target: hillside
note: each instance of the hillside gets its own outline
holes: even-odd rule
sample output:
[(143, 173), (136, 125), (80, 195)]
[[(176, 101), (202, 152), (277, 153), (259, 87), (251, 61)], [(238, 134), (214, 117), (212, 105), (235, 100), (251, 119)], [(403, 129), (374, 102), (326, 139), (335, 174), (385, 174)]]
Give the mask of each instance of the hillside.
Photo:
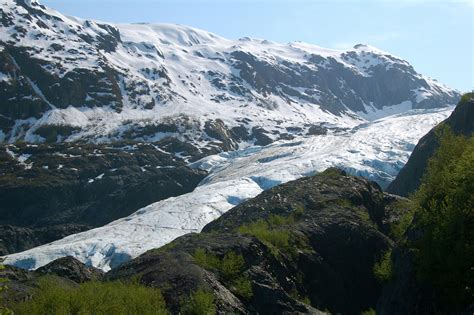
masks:
[(415, 191), (419, 187), (421, 180), (423, 174), (426, 170), (429, 160), (439, 147), (439, 140), (436, 131), (445, 126), (449, 127), (457, 135), (471, 136), (474, 131), (474, 95), (471, 93), (467, 93), (463, 97), (451, 115), (439, 125), (434, 128), (427, 134), (421, 138), (407, 162), (395, 179), (386, 190), (391, 193), (403, 196), (407, 196)]

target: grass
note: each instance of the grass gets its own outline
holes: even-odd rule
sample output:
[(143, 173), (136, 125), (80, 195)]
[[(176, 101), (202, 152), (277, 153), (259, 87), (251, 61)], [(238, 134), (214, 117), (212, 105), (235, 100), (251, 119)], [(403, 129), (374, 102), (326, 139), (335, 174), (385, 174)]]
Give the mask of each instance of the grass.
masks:
[(210, 270), (217, 271), (224, 284), (226, 284), (231, 291), (240, 296), (249, 300), (253, 295), (251, 283), (247, 276), (243, 275), (243, 272), (245, 268), (245, 261), (242, 255), (239, 255), (232, 251), (228, 252), (221, 259), (212, 253), (200, 248), (195, 250), (193, 257), (196, 263), (203, 268)]
[(56, 278), (47, 276), (39, 279), (38, 287), (35, 291), (32, 299), (28, 301), (14, 305), (13, 310), (15, 314), (130, 314), (168, 314), (165, 302), (160, 290), (142, 286), (137, 283), (109, 282), (100, 282), (94, 281), (85, 283), (75, 287), (62, 284)]

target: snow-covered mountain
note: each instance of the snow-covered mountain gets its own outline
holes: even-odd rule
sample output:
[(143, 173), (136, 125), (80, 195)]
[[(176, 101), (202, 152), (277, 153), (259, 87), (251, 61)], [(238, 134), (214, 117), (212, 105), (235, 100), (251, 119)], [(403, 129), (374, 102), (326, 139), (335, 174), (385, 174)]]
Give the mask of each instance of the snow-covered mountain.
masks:
[(181, 235), (192, 232), (199, 232), (205, 225), (236, 205), (276, 185), (305, 176), (314, 174), (332, 166), (340, 167), (351, 173), (365, 176), (376, 181), (385, 186), (392, 180), (406, 162), (418, 139), (451, 113), (452, 108), (429, 110), (415, 110), (368, 123), (349, 131), (337, 134), (303, 137), (293, 140), (283, 140), (264, 147), (253, 147), (242, 150), (210, 156), (195, 162), (193, 166), (208, 170), (209, 174), (193, 192), (154, 203), (141, 209), (129, 216), (99, 228), (69, 236), (61, 240), (20, 253), (8, 256), (5, 262), (25, 269), (35, 269), (61, 257), (72, 256), (86, 263), (105, 270), (112, 268), (151, 249), (163, 246)]
[(322, 125), (326, 127), (353, 127), (366, 120), (371, 120), (415, 108), (433, 108), (456, 103), (459, 93), (416, 72), (407, 61), (366, 45), (358, 45), (347, 51), (336, 51), (298, 42), (283, 44), (248, 38), (229, 40), (204, 31), (177, 25), (117, 25), (68, 17), (41, 5), (35, 0), (3, 0), (0, 5), (0, 141), (25, 140), (29, 142), (91, 140), (98, 142), (125, 139), (155, 141), (170, 135), (202, 147), (217, 147), (220, 152), (235, 149), (241, 144), (268, 144), (275, 140), (311, 133)]

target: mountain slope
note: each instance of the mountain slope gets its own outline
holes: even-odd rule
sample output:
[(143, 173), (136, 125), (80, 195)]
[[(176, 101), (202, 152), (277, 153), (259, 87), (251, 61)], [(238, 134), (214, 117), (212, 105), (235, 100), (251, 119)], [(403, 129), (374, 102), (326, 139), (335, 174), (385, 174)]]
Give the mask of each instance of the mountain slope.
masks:
[[(241, 204), (206, 226), (201, 234), (189, 234), (158, 250), (152, 250), (106, 274), (106, 279), (121, 280), (139, 276), (144, 284), (161, 288), (169, 306), (175, 307), (184, 296), (200, 288), (208, 290), (214, 294), (219, 311), (226, 313), (296, 313), (317, 314), (312, 307), (332, 313), (357, 314), (374, 307), (382, 287), (373, 274), (373, 265), (394, 244), (386, 232), (397, 220), (396, 210), (403, 214), (404, 208), (395, 206), (399, 200), (383, 193), (376, 184), (359, 177), (351, 177), (338, 170), (329, 169), (320, 174), (296, 180), (273, 188)], [(229, 261), (230, 253), (243, 256), (242, 263), (236, 274), (226, 275), (224, 262), (222, 269), (206, 263), (202, 253), (209, 257), (214, 255), (223, 261)], [(249, 289), (245, 291), (235, 284), (237, 279), (250, 281)]]
[(419, 187), (423, 175), (427, 167), (429, 159), (431, 158), (440, 145), (435, 131), (443, 126), (447, 126), (456, 134), (461, 134), (467, 136), (471, 136), (474, 131), (474, 93), (469, 93), (464, 95), (462, 99), (456, 107), (452, 114), (438, 126), (434, 128), (427, 134), (421, 138), (414, 150), (407, 163), (387, 189), (388, 192), (403, 196), (407, 196), (415, 191)]
[(101, 226), (119, 218), (126, 216), (151, 203), (192, 191), (206, 175), (206, 172), (189, 168), (184, 161), (163, 150), (157, 150), (155, 146), (168, 147), (162, 140), (156, 144), (133, 144), (117, 142), (106, 146), (80, 143), (41, 144), (37, 145), (19, 143), (0, 146), (0, 255), (21, 251), (62, 238), (68, 235)]
[(331, 166), (343, 168), (352, 174), (358, 174), (376, 180), (385, 187), (393, 179), (408, 158), (411, 151), (420, 137), (450, 114), (451, 109), (429, 111), (418, 110), (372, 122), (353, 130), (333, 135), (321, 135), (280, 142), (263, 147), (256, 147), (207, 157), (195, 162), (193, 166), (208, 170), (209, 174), (193, 192), (158, 202), (141, 209), (128, 217), (113, 222), (103, 227), (70, 236), (58, 241), (7, 257), (6, 263), (29, 269), (37, 268), (55, 259), (68, 255), (73, 256), (81, 261), (107, 271), (139, 255), (147, 250), (163, 246), (183, 234), (200, 231), (205, 225), (233, 207), (273, 186), (322, 171)]
[[(159, 288), (163, 293), (168, 310), (173, 314), (179, 314), (182, 302), (199, 289), (212, 295), (218, 313), (236, 313), (240, 314), (269, 313), (275, 314), (286, 313), (322, 314), (333, 313), (357, 314), (374, 307), (382, 288), (373, 274), (372, 267), (385, 251), (393, 248), (393, 242), (387, 233), (407, 208), (400, 203), (401, 199), (384, 193), (378, 185), (360, 177), (352, 177), (339, 170), (329, 169), (318, 175), (299, 179), (273, 188), (239, 205), (205, 227), (201, 234), (192, 233), (179, 238), (163, 248), (151, 250), (102, 276), (98, 270), (85, 267), (71, 257), (57, 260), (33, 272), (8, 267), (0, 275), (4, 275), (10, 279), (7, 301), (13, 297), (20, 300), (40, 294), (32, 290), (37, 287), (40, 274), (56, 275), (79, 283), (89, 279), (116, 280), (127, 282), (132, 279), (138, 279), (142, 285)], [(273, 238), (246, 232), (242, 228), (257, 222), (260, 228)]]
[(454, 104), (459, 93), (417, 73), (405, 60), (365, 45), (358, 45), (349, 51), (336, 51), (302, 43), (281, 44), (253, 39), (228, 40), (207, 32), (177, 25), (114, 25), (68, 17), (41, 5), (36, 1), (8, 0), (2, 2), (0, 26), (0, 74), (0, 141), (13, 141), (23, 139), (30, 142), (76, 140), (108, 141), (125, 138), (152, 141), (168, 136), (178, 137), (200, 147), (213, 146), (225, 151), (237, 148), (239, 143), (266, 144), (274, 140), (309, 133), (312, 126), (324, 123), (330, 126), (352, 127), (367, 119), (377, 118), (415, 108), (431, 108)]

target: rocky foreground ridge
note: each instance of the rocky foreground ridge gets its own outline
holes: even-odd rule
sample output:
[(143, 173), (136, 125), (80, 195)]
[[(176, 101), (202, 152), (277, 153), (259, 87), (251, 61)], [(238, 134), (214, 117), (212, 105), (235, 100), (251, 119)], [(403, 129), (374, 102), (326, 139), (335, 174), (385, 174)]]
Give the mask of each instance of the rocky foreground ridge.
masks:
[[(405, 199), (384, 193), (377, 184), (358, 177), (354, 177), (336, 169), (330, 169), (318, 175), (298, 180), (275, 187), (236, 207), (205, 227), (202, 233), (185, 235), (162, 248), (150, 251), (104, 275), (105, 280), (125, 280), (138, 277), (143, 285), (160, 287), (171, 312), (177, 312), (182, 298), (199, 289), (204, 289), (213, 292), (218, 310), (223, 312), (252, 313), (275, 313), (290, 312), (317, 313), (321, 310), (337, 313), (356, 314), (375, 307), (383, 288), (374, 275), (373, 266), (386, 252), (395, 246), (390, 234), (391, 228), (406, 209)], [(32, 274), (47, 270), (73, 280), (78, 278), (82, 279), (90, 272), (83, 266), (70, 274), (47, 265)], [(237, 273), (226, 274), (214, 261), (225, 260), (230, 257), (239, 260)], [(34, 283), (34, 275), (32, 280), (19, 281), (28, 286)], [(247, 283), (249, 287), (237, 285), (236, 280)]]

